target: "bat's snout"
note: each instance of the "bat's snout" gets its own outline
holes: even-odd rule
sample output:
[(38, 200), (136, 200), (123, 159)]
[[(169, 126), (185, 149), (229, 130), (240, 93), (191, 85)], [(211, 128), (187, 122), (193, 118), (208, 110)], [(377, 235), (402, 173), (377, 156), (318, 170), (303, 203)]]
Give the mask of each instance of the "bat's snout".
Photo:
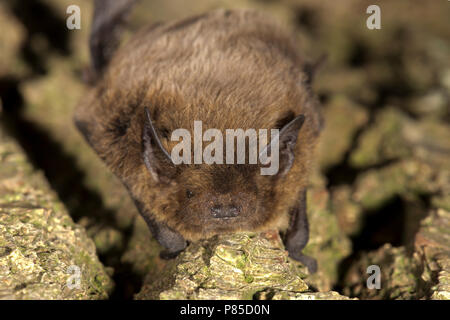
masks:
[(211, 208), (210, 211), (213, 218), (222, 219), (228, 219), (237, 217), (240, 213), (240, 211), (239, 207), (233, 204), (231, 205), (216, 205)]

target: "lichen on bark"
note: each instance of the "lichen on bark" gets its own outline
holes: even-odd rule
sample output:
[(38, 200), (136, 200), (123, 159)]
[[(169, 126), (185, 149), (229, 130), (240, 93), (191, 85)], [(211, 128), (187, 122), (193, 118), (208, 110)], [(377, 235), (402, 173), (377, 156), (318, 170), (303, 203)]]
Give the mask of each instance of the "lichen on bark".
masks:
[[(446, 300), (450, 299), (450, 212), (443, 209), (431, 211), (429, 216), (422, 221), (420, 231), (416, 234), (413, 251), (409, 250), (403, 246), (397, 247), (387, 244), (376, 250), (363, 254), (348, 272), (346, 279), (347, 286), (343, 293), (352, 296), (357, 296), (363, 299), (441, 299)], [(366, 272), (367, 267), (373, 265), (380, 266), (381, 276), (380, 288), (376, 290), (368, 288), (366, 282), (366, 277), (362, 277)]]
[(273, 230), (261, 233), (240, 233), (216, 236), (210, 239), (191, 244), (167, 269), (165, 275), (157, 280), (151, 277), (147, 279), (140, 293), (136, 295), (137, 299), (278, 299), (319, 299), (328, 297), (338, 299), (346, 298), (331, 292), (321, 294), (311, 292), (303, 278), (308, 277), (301, 270), (296, 262), (289, 258), (277, 231)]
[[(42, 173), (33, 169), (20, 147), (0, 128), (0, 299), (106, 299), (112, 290), (113, 284), (107, 271), (97, 258), (95, 245), (87, 236), (85, 230), (73, 222), (63, 205), (49, 187)], [(77, 283), (77, 270), (80, 270), (79, 281)]]

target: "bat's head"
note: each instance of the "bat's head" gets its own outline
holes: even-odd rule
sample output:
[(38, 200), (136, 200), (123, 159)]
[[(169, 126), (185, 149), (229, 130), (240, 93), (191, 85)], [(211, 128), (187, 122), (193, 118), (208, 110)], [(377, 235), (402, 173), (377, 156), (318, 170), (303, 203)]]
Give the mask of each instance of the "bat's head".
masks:
[[(157, 130), (152, 123), (150, 112), (146, 108), (146, 121), (143, 131), (143, 160), (152, 177), (164, 190), (161, 194), (170, 204), (161, 207), (165, 212), (158, 213), (165, 216), (178, 231), (185, 230), (188, 234), (210, 235), (241, 230), (255, 230), (267, 223), (274, 216), (273, 207), (277, 183), (289, 172), (294, 160), (294, 150), (299, 132), (304, 120), (303, 116), (293, 116), (281, 129), (270, 132), (267, 140), (256, 143), (257, 150), (252, 158), (251, 138), (244, 136), (245, 145), (244, 152), (239, 152), (237, 136), (233, 142), (232, 157), (233, 163), (227, 160), (229, 144), (225, 132), (223, 138), (223, 147), (219, 148), (220, 144), (216, 144), (213, 152), (207, 153), (208, 148), (213, 143), (205, 142), (201, 152), (201, 158), (196, 160), (194, 138), (188, 133), (188, 138), (177, 133), (179, 144), (168, 152), (161, 141)], [(221, 162), (215, 157), (216, 162), (212, 162), (210, 156), (223, 156)], [(238, 155), (243, 155), (244, 163), (238, 164)], [(209, 139), (215, 143), (218, 139), (215, 134), (215, 139)], [(255, 136), (257, 141), (262, 136)]]

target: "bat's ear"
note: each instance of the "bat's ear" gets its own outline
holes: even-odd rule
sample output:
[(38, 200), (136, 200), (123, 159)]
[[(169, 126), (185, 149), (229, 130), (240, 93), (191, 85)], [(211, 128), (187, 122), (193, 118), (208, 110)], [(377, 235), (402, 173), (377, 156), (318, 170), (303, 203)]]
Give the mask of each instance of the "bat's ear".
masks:
[(157, 181), (166, 182), (170, 182), (175, 170), (175, 166), (173, 163), (170, 155), (163, 146), (151, 119), (149, 108), (145, 108), (145, 121), (142, 135), (143, 145), (143, 160), (147, 168), (150, 172), (153, 178)]
[[(286, 124), (282, 128), (279, 132), (278, 136), (274, 137), (273, 139), (267, 146), (260, 154), (260, 159), (270, 153), (273, 157), (272, 147), (277, 145), (276, 143), (278, 140), (278, 170), (276, 174), (278, 176), (284, 176), (291, 168), (294, 162), (295, 156), (295, 148), (299, 134), (299, 132), (302, 127), (306, 117), (302, 114), (297, 116)], [(274, 159), (270, 160), (274, 162)], [(265, 154), (262, 156), (263, 152)]]
[(279, 134), (279, 175), (285, 175), (289, 171), (293, 164), (295, 156), (294, 152), (298, 137), (300, 129), (301, 129), (305, 120), (305, 116), (302, 114), (296, 117), (282, 128)]

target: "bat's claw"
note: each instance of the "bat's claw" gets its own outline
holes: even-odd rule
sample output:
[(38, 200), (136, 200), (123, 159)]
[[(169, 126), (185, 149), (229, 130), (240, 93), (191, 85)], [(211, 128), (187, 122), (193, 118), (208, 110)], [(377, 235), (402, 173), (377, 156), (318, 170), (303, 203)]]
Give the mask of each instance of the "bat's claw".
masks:
[(305, 266), (307, 267), (309, 273), (312, 274), (316, 273), (318, 268), (317, 260), (309, 256), (305, 255), (301, 253), (294, 253), (289, 252), (289, 256), (295, 260), (300, 262)]
[(170, 260), (175, 258), (184, 250), (174, 251), (164, 250), (160, 252), (160, 258), (164, 260)]

